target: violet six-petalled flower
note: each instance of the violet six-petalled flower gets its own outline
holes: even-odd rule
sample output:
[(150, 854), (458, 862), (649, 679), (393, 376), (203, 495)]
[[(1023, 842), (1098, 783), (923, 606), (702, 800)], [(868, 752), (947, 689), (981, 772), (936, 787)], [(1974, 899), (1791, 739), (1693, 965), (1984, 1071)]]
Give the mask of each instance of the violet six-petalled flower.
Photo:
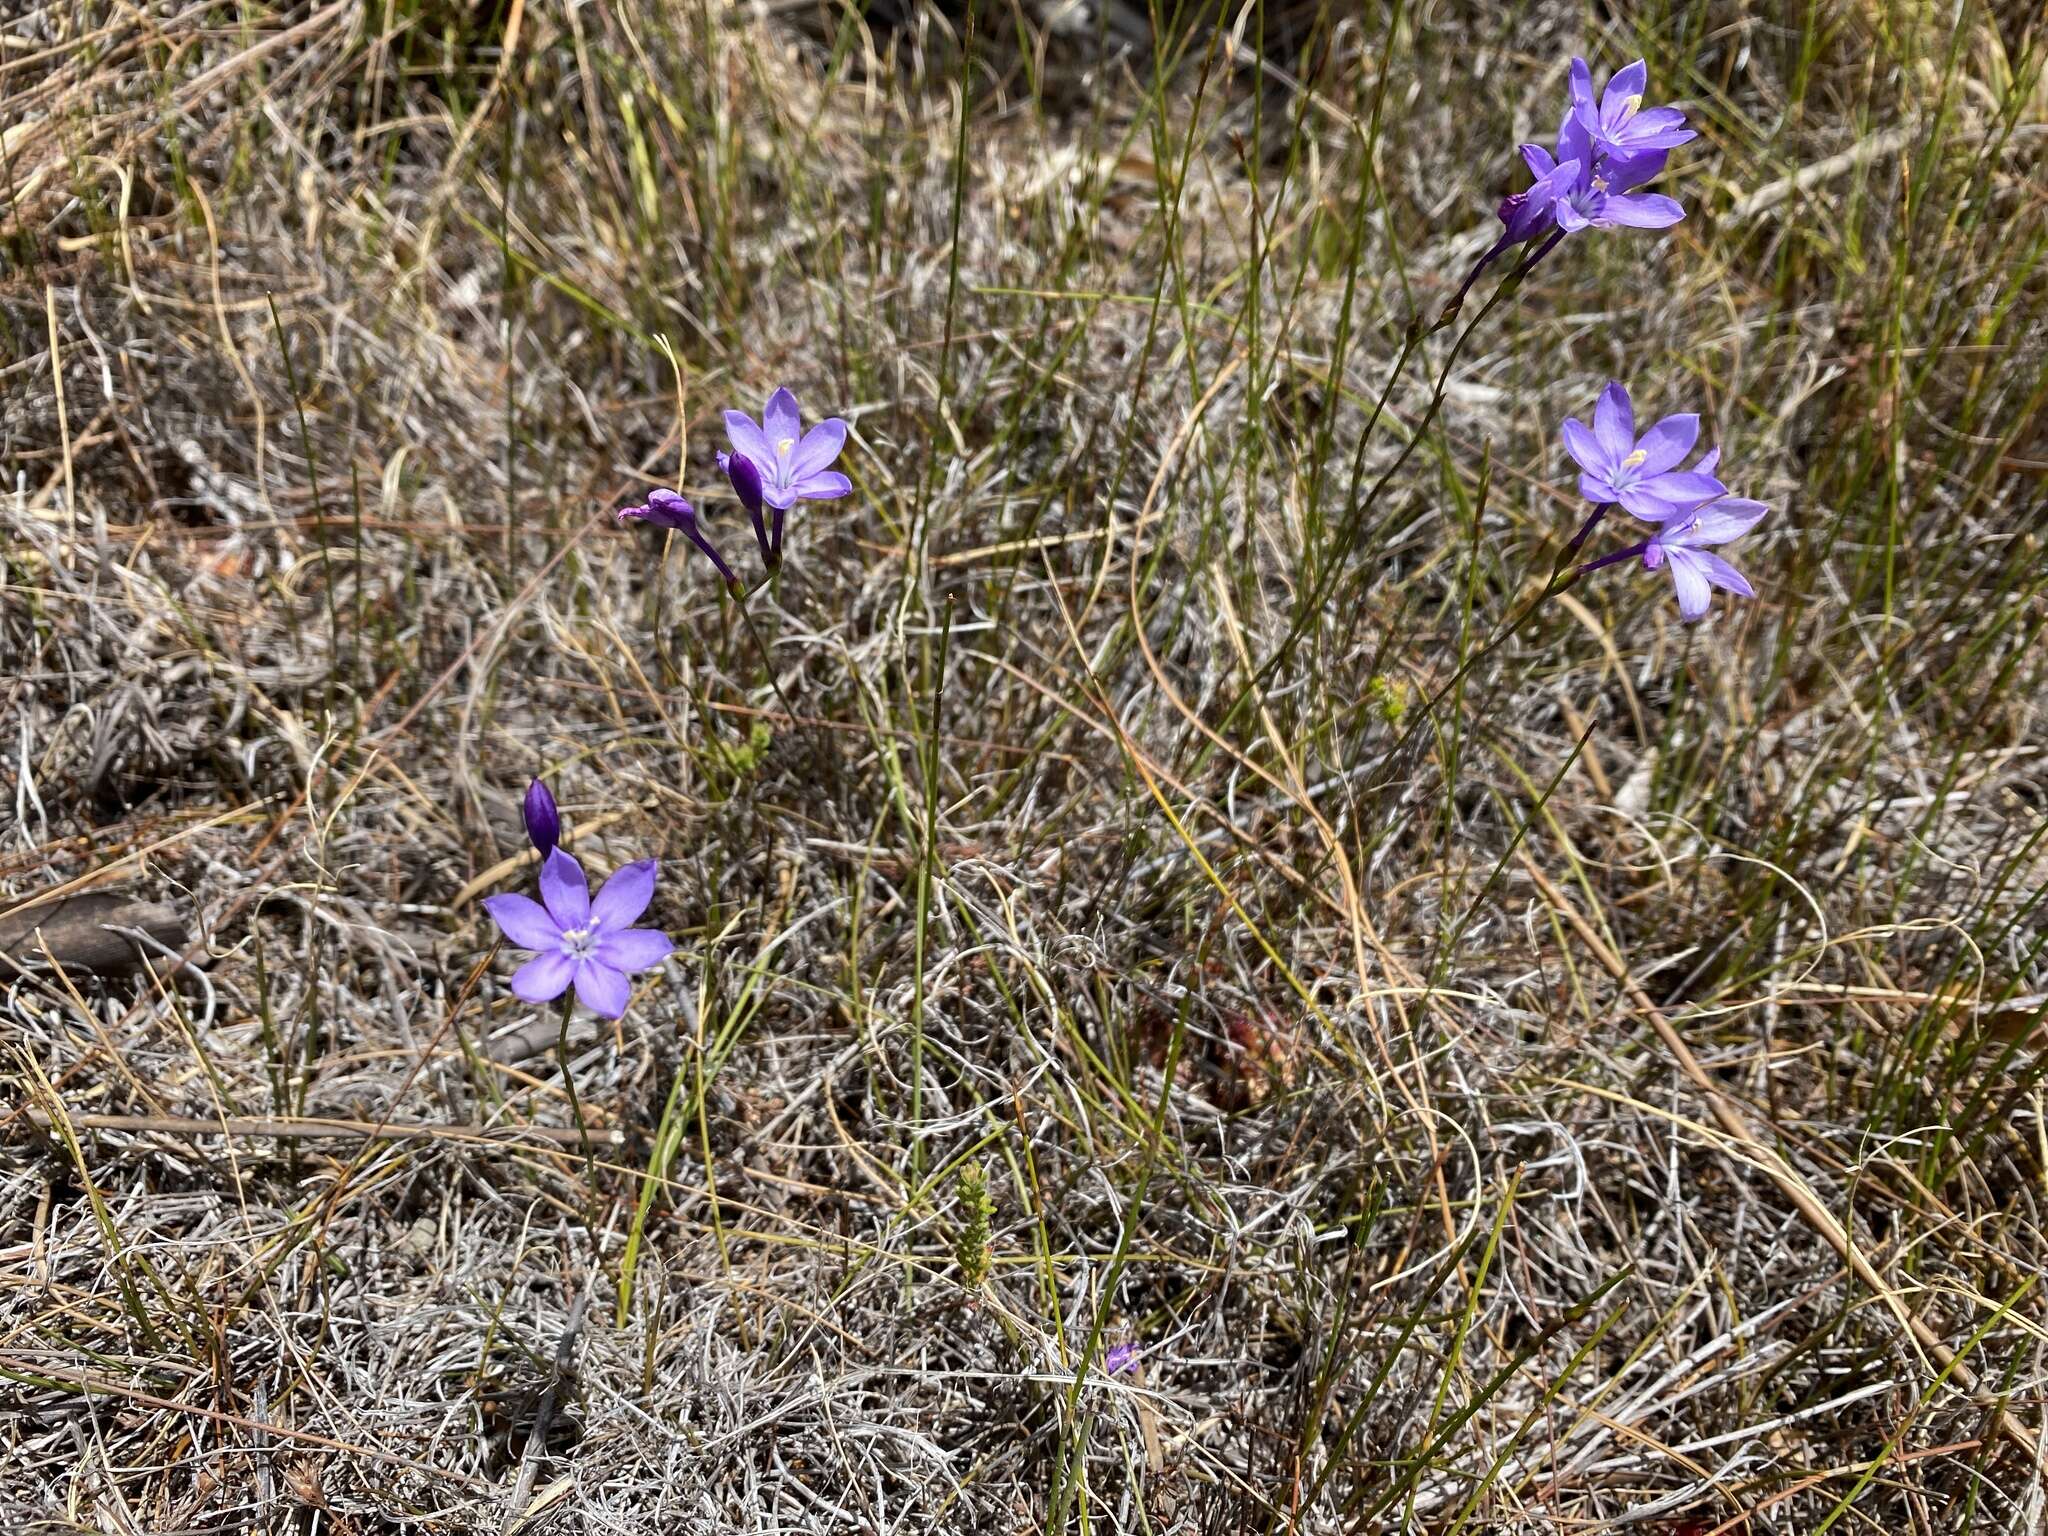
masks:
[(1766, 504), (1745, 498), (1721, 498), (1667, 521), (1641, 552), (1647, 569), (1668, 568), (1683, 620), (1691, 621), (1703, 617), (1710, 607), (1710, 589), (1716, 587), (1743, 597), (1755, 597), (1751, 584), (1727, 560), (1709, 552), (1711, 546), (1724, 545), (1749, 532), (1769, 512)]
[(759, 423), (742, 411), (724, 411), (724, 421), (734, 452), (750, 460), (760, 479), (762, 499), (781, 514), (800, 501), (836, 499), (851, 492), (851, 480), (831, 468), (843, 449), (848, 430), (845, 420), (830, 417), (803, 433), (797, 400), (785, 386), (770, 394)]
[(1565, 447), (1582, 471), (1578, 485), (1584, 498), (1597, 504), (1616, 503), (1644, 521), (1661, 522), (1683, 509), (1724, 493), (1727, 488), (1709, 473), (1676, 467), (1697, 441), (1700, 417), (1691, 413), (1666, 416), (1637, 437), (1632, 403), (1624, 385), (1611, 380), (1596, 401), (1591, 428), (1572, 417), (1561, 428)]
[(1103, 1368), (1106, 1374), (1115, 1375), (1127, 1373), (1138, 1364), (1142, 1349), (1136, 1342), (1124, 1342), (1111, 1347), (1103, 1356)]
[(581, 864), (558, 846), (547, 855), (540, 874), (541, 903), (511, 892), (489, 898), (483, 905), (510, 943), (534, 954), (511, 978), (513, 994), (533, 1004), (553, 1001), (573, 985), (577, 998), (595, 1012), (614, 1019), (623, 1015), (631, 994), (628, 974), (658, 966), (675, 948), (665, 932), (631, 926), (647, 908), (654, 890), (656, 862), (641, 860), (617, 870), (592, 899)]

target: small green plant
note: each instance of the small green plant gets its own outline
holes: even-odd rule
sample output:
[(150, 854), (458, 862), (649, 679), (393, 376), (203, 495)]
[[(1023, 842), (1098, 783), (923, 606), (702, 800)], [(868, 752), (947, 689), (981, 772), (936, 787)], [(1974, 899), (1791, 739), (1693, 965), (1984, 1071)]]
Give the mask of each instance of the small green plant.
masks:
[(959, 1173), (957, 1187), (963, 1219), (953, 1247), (963, 1283), (972, 1289), (979, 1289), (988, 1279), (992, 1263), (991, 1228), (995, 1208), (984, 1169), (978, 1164), (967, 1164)]
[(1399, 726), (1406, 715), (1410, 702), (1410, 688), (1406, 681), (1391, 674), (1381, 673), (1373, 676), (1368, 685), (1368, 698), (1373, 712), (1388, 726)]

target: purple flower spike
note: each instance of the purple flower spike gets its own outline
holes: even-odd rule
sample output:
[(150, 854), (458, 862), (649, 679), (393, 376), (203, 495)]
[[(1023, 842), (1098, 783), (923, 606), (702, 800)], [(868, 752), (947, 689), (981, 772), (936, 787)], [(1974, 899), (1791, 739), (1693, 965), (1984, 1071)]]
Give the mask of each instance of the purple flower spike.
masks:
[(1713, 500), (1665, 523), (1641, 551), (1647, 569), (1669, 568), (1682, 619), (1691, 622), (1704, 616), (1709, 610), (1711, 589), (1717, 587), (1743, 597), (1755, 597), (1751, 584), (1726, 560), (1708, 551), (1711, 546), (1724, 545), (1749, 532), (1770, 510), (1764, 503), (1739, 498)]
[(593, 1011), (610, 1019), (622, 1016), (630, 998), (629, 973), (658, 967), (675, 948), (661, 931), (630, 926), (650, 904), (657, 863), (648, 859), (624, 866), (611, 876), (592, 900), (583, 870), (574, 858), (558, 847), (547, 855), (540, 876), (541, 903), (519, 894), (501, 894), (483, 903), (509, 943), (534, 954), (512, 977), (513, 994), (533, 1004), (555, 1000), (573, 984), (577, 998)]
[(737, 588), (740, 584), (732, 569), (700, 529), (693, 507), (686, 499), (672, 491), (658, 488), (649, 493), (647, 503), (622, 509), (616, 514), (621, 521), (643, 521), (654, 526), (680, 531), (713, 562), (730, 587)]
[(1630, 396), (1620, 382), (1610, 382), (1597, 400), (1591, 429), (1574, 418), (1563, 423), (1563, 444), (1581, 469), (1579, 493), (1593, 503), (1618, 503), (1638, 519), (1662, 523), (1725, 493), (1727, 488), (1709, 472), (1718, 455), (1701, 459), (1701, 468), (1681, 472), (1676, 466), (1692, 448), (1698, 436), (1699, 418), (1692, 414), (1667, 416), (1637, 438)]
[(554, 797), (541, 780), (534, 778), (523, 800), (523, 818), (529, 837), (540, 856), (544, 859), (557, 847), (561, 828), (559, 813)]
[[(834, 499), (849, 494), (852, 488), (847, 476), (831, 469), (843, 449), (848, 429), (844, 420), (829, 417), (804, 433), (796, 399), (787, 388), (779, 388), (768, 398), (759, 424), (743, 412), (726, 410), (723, 417), (734, 451), (752, 461), (761, 481), (763, 501), (781, 514), (800, 501)], [(779, 555), (779, 536), (771, 542)]]
[(772, 545), (763, 517), (763, 483), (759, 472), (753, 461), (744, 454), (719, 451), (716, 456), (720, 470), (726, 475), (736, 495), (749, 515), (764, 565), (773, 569), (779, 558), (779, 548)]

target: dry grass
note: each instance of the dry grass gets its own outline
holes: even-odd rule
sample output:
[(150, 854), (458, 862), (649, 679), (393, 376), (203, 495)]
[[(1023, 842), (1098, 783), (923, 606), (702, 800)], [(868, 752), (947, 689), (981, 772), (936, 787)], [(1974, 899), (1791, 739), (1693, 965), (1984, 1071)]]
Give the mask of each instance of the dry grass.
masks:
[[(0, 22), (1, 914), (55, 888), (119, 891), (177, 913), (189, 934), (125, 976), (33, 963), (0, 998), (0, 1513), (9, 1527), (144, 1531), (786, 1530), (2000, 1532), (2043, 1528), (2048, 881), (2048, 518), (2048, 88), (2028, 7), (1424, 8), (1293, 0), (1147, 24), (1144, 6), (727, 4), (57, 4)], [(1580, 513), (1555, 430), (1617, 374), (1646, 411), (1699, 409), (1736, 483), (1777, 510), (1742, 553), (1762, 596), (1688, 629), (1642, 572), (1605, 570), (1506, 633)], [(1573, 240), (1487, 318), (1402, 348), (1490, 238), (1515, 139), (1548, 131), (1572, 51), (1610, 68), (1639, 54), (1703, 131), (1669, 178), (1693, 214), (1670, 235)], [(516, 801), (534, 772), (553, 783), (586, 864), (663, 859), (654, 916), (682, 946), (616, 1028), (579, 1014), (568, 1051), (587, 1139), (572, 1126), (551, 1015), (514, 1000), (477, 897), (530, 880)], [(775, 673), (701, 563), (607, 514), (678, 473), (734, 557), (746, 530), (712, 482), (718, 411), (782, 383), (853, 422), (853, 497), (794, 517), (790, 566), (751, 605)]]

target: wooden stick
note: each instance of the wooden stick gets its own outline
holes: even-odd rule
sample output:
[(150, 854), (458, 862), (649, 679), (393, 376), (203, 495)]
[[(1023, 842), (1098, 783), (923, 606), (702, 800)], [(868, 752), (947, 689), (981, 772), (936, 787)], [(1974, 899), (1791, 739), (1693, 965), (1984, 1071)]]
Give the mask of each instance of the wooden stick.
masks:
[(1860, 1282), (1882, 1301), (1914, 1342), (1942, 1370), (1950, 1374), (1975, 1403), (1991, 1412), (1995, 1430), (2017, 1446), (2046, 1481), (2035, 1436), (2019, 1422), (1929, 1325), (1908, 1307), (1794, 1167), (1772, 1146), (1759, 1137), (1735, 1102), (1725, 1095), (1611, 947), (1522, 848), (1518, 858), (1553, 909), (1563, 915), (1604, 969), (1621, 985), (1635, 1008), (1645, 1017), (1683, 1073), (1699, 1091), (1716, 1122), (1775, 1183), (1804, 1221), (1834, 1249)]

